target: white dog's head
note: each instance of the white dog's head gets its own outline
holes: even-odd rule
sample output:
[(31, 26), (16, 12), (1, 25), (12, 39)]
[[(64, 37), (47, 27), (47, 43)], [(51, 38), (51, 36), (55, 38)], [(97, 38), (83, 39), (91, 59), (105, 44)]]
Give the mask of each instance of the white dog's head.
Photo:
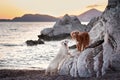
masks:
[(68, 40), (65, 40), (61, 42), (62, 45), (67, 47), (68, 45)]

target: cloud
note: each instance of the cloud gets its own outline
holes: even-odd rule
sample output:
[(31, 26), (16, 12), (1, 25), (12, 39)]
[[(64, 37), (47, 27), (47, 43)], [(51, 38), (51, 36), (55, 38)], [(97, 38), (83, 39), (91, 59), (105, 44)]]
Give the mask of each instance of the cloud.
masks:
[(93, 8), (102, 6), (103, 5), (92, 4), (94, 5), (90, 5), (85, 8)]

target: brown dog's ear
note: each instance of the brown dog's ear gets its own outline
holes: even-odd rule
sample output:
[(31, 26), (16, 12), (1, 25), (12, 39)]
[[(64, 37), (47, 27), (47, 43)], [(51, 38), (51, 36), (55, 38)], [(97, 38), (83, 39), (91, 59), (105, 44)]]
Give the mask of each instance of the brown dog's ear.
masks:
[(70, 34), (71, 38), (73, 38), (74, 32), (71, 32)]
[(76, 41), (79, 41), (80, 39), (79, 40), (80, 36), (80, 32), (75, 32), (75, 37)]

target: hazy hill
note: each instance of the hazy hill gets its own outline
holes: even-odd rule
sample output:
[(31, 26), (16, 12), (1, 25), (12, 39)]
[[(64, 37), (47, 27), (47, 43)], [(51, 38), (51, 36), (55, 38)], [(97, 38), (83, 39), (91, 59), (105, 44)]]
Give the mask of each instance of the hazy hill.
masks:
[(14, 21), (19, 21), (26, 22), (26, 21), (30, 22), (34, 22), (38, 21), (43, 22), (49, 22), (56, 21), (58, 19), (52, 16), (47, 15), (35, 14), (26, 14), (21, 17), (16, 17), (13, 19), (11, 20)]
[[(48, 15), (34, 14), (26, 14), (20, 17), (16, 17), (10, 20), (11, 19), (0, 19), (0, 22), (8, 22), (6, 21), (10, 22), (8, 21), (19, 22), (52, 22), (58, 20), (58, 18)], [(94, 17), (100, 16), (102, 13), (102, 12), (95, 9), (90, 9), (92, 10), (89, 10), (85, 12), (80, 15), (78, 15), (79, 20), (81, 21), (88, 22), (89, 21)]]
[(79, 15), (78, 16), (79, 20), (84, 22), (88, 22), (89, 21), (94, 17), (100, 16), (102, 13), (101, 11), (95, 9), (91, 9)]
[(16, 17), (10, 20), (11, 19), (0, 19), (0, 22), (52, 22), (58, 20), (58, 18), (51, 16), (47, 15), (35, 14), (26, 14), (20, 17)]

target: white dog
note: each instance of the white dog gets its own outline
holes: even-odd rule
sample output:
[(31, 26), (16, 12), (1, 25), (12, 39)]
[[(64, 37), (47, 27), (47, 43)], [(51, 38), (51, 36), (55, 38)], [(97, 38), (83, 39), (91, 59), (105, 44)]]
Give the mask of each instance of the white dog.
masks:
[(68, 52), (69, 47), (68, 49), (68, 41), (65, 41), (61, 42), (61, 44), (63, 46), (61, 46), (59, 51), (57, 55), (55, 57), (50, 63), (48, 67), (45, 72), (45, 75), (51, 74), (49, 75), (54, 75), (58, 72), (59, 68), (62, 64), (67, 56), (71, 54)]

